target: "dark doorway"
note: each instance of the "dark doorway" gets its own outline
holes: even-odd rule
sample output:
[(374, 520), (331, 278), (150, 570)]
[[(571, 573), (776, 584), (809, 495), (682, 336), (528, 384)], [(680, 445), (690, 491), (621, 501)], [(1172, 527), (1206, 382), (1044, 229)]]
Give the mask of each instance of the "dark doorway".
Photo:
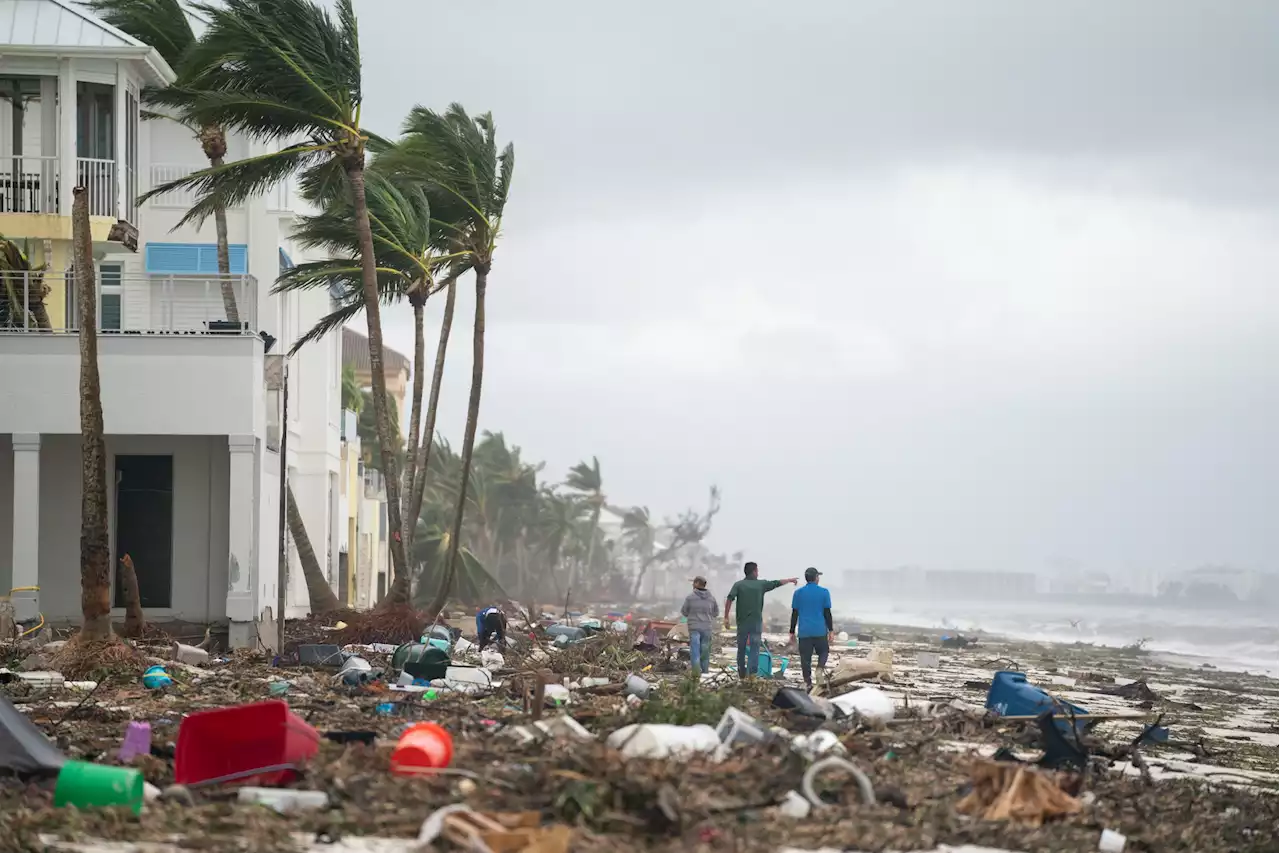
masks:
[(116, 496), (115, 535), (117, 560), (114, 607), (124, 607), (123, 586), (120, 581), (118, 559), (129, 553), (135, 566), (142, 606), (146, 608), (167, 608), (172, 606), (173, 486), (173, 457), (166, 455), (117, 455), (115, 459), (115, 484)]
[(374, 604), (380, 603), (386, 595), (387, 589), (387, 576), (386, 572), (379, 572), (377, 576), (377, 598)]
[(344, 605), (350, 605), (349, 597), (350, 593), (349, 589), (348, 566), (348, 553), (344, 551), (340, 551), (338, 557), (339, 586), (338, 597), (340, 602)]

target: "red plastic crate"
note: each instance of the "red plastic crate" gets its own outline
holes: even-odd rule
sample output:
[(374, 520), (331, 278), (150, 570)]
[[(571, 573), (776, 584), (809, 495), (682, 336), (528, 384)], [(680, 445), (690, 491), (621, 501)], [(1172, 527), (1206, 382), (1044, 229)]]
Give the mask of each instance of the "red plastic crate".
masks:
[[(276, 700), (198, 712), (185, 716), (180, 725), (175, 753), (175, 783), (188, 784), (280, 764), (300, 764), (317, 752), (320, 735), (315, 729), (290, 711), (286, 702)], [(292, 770), (268, 772), (234, 780), (237, 785), (273, 786), (285, 783), (295, 775)]]

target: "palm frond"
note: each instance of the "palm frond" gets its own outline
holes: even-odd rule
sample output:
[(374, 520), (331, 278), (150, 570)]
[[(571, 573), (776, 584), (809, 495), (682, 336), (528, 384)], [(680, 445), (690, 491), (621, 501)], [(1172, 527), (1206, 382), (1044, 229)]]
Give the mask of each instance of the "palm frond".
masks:
[(196, 40), (187, 11), (180, 0), (83, 0), (84, 4), (103, 21), (156, 49), (181, 79), (188, 56)]
[(188, 223), (200, 224), (212, 214), (218, 205), (230, 208), (252, 197), (267, 191), (297, 171), (313, 166), (330, 156), (327, 151), (310, 146), (297, 146), (197, 171), (179, 179), (162, 184), (142, 194), (138, 201), (142, 203), (157, 195), (176, 190), (194, 190), (198, 200), (177, 223), (176, 228)]
[[(289, 355), (293, 355), (304, 346), (319, 340), (359, 316), (365, 307), (362, 286), (358, 277), (352, 279), (338, 307), (322, 318), (309, 330), (297, 339), (289, 350)], [(396, 282), (379, 281), (380, 302), (395, 303), (404, 298), (403, 288)]]
[(361, 99), (360, 57), (355, 17), (350, 0), (337, 0), (336, 19), (320, 5), (309, 0), (227, 0), (219, 5), (205, 4), (196, 7), (209, 18), (209, 29), (192, 51), (192, 75), (195, 86), (208, 92), (234, 93), (246, 103), (238, 108), (232, 98), (226, 101), (206, 100), (189, 105), (202, 123), (215, 123), (261, 138), (278, 139), (297, 129), (278, 122), (272, 114), (247, 107), (256, 98), (313, 116), (317, 123), (333, 127), (333, 138), (346, 137), (359, 131), (352, 123), (358, 112)]

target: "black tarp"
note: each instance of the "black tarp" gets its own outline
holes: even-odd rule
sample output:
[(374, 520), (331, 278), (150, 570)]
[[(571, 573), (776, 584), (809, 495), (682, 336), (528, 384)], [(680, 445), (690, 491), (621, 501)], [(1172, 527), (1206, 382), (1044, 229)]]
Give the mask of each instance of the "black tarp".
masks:
[(53, 774), (60, 770), (66, 759), (32, 722), (13, 705), (6, 696), (0, 695), (0, 770), (22, 775)]

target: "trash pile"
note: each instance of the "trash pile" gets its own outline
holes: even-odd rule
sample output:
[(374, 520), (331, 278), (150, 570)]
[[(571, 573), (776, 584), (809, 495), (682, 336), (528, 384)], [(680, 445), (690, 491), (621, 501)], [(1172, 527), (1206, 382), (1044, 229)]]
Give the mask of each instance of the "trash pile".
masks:
[[(628, 850), (934, 849), (939, 843), (982, 844), (1004, 850), (1274, 850), (1278, 839), (1275, 796), (1233, 788), (1167, 783), (1111, 772), (1116, 764), (1141, 763), (1143, 746), (1169, 739), (1159, 717), (1125, 742), (1098, 736), (1096, 726), (1114, 718), (1059, 699), (1014, 670), (992, 671), (985, 708), (951, 698), (908, 703), (894, 692), (904, 669), (888, 644), (852, 640), (807, 692), (779, 645), (765, 651), (755, 674), (742, 681), (723, 647), (712, 673), (691, 676), (679, 623), (609, 617), (511, 629), (502, 648), (480, 646), (455, 626), (430, 625), (409, 642), (342, 644), (342, 627), (298, 625), (298, 641), (276, 658), (242, 652), (223, 654), (177, 642), (141, 649), (138, 663), (105, 668), (80, 682), (40, 668), (45, 649), (0, 643), (0, 780), (0, 834), (21, 849), (57, 849), (58, 838), (165, 841), (183, 849), (242, 849), (251, 828), (254, 849), (342, 849), (343, 839), (374, 836), (395, 849), (555, 853)], [(942, 665), (935, 651), (909, 658), (923, 671)], [(991, 747), (956, 749), (958, 738)]]

